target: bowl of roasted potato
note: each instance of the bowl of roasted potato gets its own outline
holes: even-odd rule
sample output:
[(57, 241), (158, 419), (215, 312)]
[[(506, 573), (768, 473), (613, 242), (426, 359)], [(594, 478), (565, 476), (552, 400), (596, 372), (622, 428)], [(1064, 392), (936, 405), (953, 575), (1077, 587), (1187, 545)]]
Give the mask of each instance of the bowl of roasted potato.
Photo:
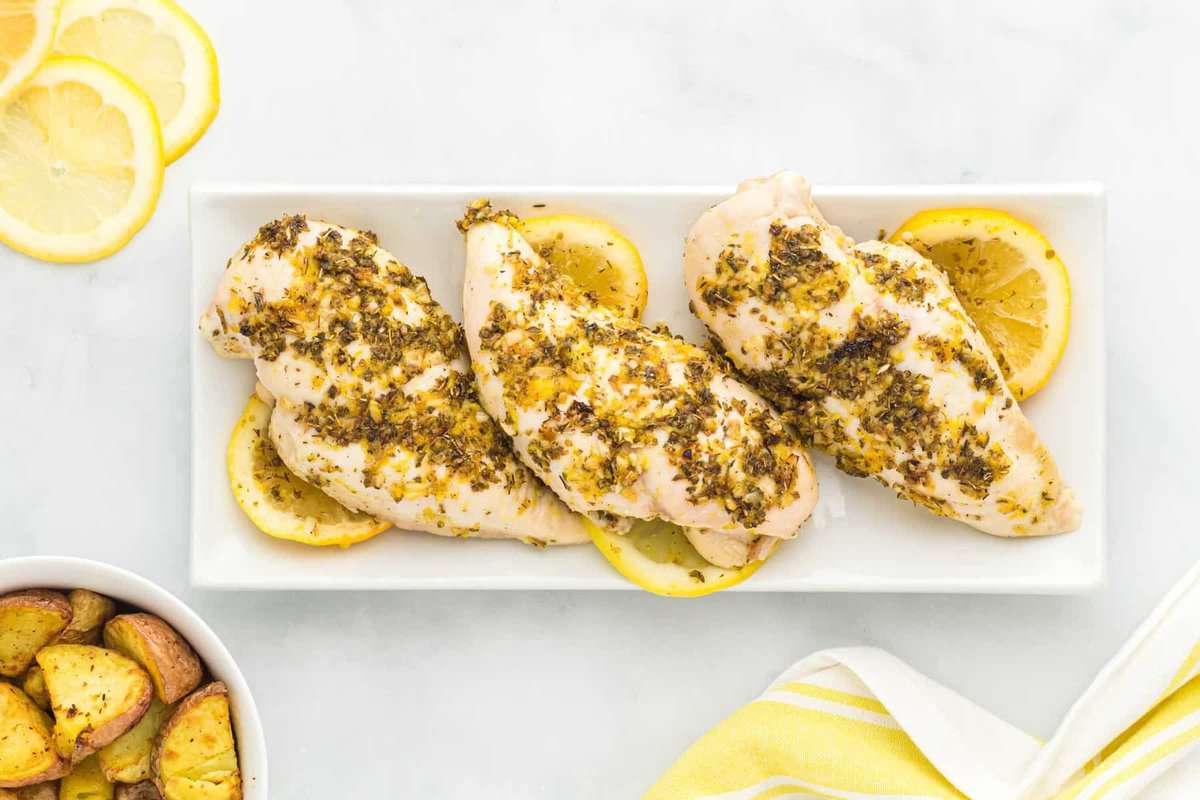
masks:
[(260, 719), (245, 680), (222, 642), (194, 612), (168, 592), (140, 576), (103, 563), (74, 558), (34, 557), (0, 561), (0, 800), (251, 800), (268, 797), (266, 751)]

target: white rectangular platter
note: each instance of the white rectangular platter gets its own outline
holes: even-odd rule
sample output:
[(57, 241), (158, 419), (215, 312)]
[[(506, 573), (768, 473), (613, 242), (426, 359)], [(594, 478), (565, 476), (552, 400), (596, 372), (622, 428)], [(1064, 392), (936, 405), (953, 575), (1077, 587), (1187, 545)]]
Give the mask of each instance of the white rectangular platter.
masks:
[[(251, 363), (219, 358), (195, 328), (229, 258), (268, 219), (295, 212), (378, 233), (381, 245), (427, 280), (434, 297), (460, 320), (464, 251), (454, 223), (469, 200), (484, 196), (521, 214), (572, 212), (602, 217), (620, 228), (640, 249), (649, 274), (650, 296), (645, 321), (665, 321), (674, 331), (699, 342), (703, 328), (688, 311), (681, 270), (682, 239), (702, 211), (731, 194), (732, 187), (665, 188), (323, 187), (212, 185), (192, 188), (190, 211), (192, 274), (191, 338), (192, 418), (191, 569), (196, 586), (237, 589), (632, 589), (591, 546), (539, 550), (516, 542), (463, 540), (392, 531), (346, 550), (319, 549), (273, 540), (258, 532), (236, 506), (227, 479), (224, 454), (228, 436), (255, 382)], [(1035, 224), (1049, 237), (1071, 271), (1073, 299), (1072, 333), (1064, 358), (1049, 385), (1024, 406), (1086, 508), (1082, 529), (1068, 535), (1028, 540), (997, 539), (914, 508), (878, 484), (840, 474), (822, 454), (815, 454), (822, 498), (813, 519), (754, 576), (734, 589), (740, 591), (839, 591), (1069, 593), (1097, 586), (1104, 577), (1105, 495), (1105, 335), (1103, 318), (1104, 200), (1101, 186), (819, 187), (814, 194), (826, 217), (857, 239), (873, 238), (922, 208), (963, 205), (1000, 207)]]

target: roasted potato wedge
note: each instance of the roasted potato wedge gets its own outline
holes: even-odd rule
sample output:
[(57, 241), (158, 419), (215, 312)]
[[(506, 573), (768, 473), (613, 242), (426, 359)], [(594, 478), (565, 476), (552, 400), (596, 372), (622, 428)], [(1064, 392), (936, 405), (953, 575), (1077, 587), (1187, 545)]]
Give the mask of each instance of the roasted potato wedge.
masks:
[(37, 662), (42, 668), (55, 719), (53, 732), (55, 745), (60, 755), (75, 764), (116, 739), (135, 725), (149, 708), (153, 693), (151, 678), (136, 662), (114, 651), (90, 645), (59, 644), (46, 647), (37, 653)]
[(51, 707), (50, 699), (45, 685), (43, 672), (35, 662), (29, 669), (22, 682), (22, 687), (26, 694), (44, 711), (49, 711)]
[(154, 615), (143, 613), (119, 615), (109, 621), (104, 628), (104, 640), (107, 646), (124, 654), (136, 661), (150, 674), (158, 699), (165, 704), (175, 703), (197, 687), (203, 674), (201, 662), (188, 643), (167, 623)]
[(12, 678), (20, 677), (29, 668), (38, 650), (50, 643), (68, 626), (73, 615), (68, 598), (57, 592), (41, 590), (24, 590), (0, 596), (0, 675)]
[(185, 699), (163, 726), (156, 741), (153, 759), (154, 782), (165, 800), (240, 800), (242, 793), (240, 771), (231, 721), (227, 687), (222, 682), (213, 682), (194, 692)]
[(150, 707), (135, 726), (98, 752), (99, 761), (106, 778), (110, 781), (131, 784), (151, 780), (151, 757), (155, 739), (164, 721), (175, 710), (153, 697)]
[(145, 781), (135, 784), (121, 784), (117, 786), (116, 792), (114, 800), (163, 800), (161, 795), (155, 785), (150, 781)]
[(112, 783), (106, 779), (101, 769), (96, 755), (92, 755), (77, 764), (61, 782), (59, 792), (59, 800), (114, 800), (115, 789)]
[(99, 644), (104, 624), (116, 614), (116, 603), (107, 597), (85, 589), (76, 589), (67, 594), (72, 611), (71, 621), (55, 640), (55, 644)]
[(54, 745), (51, 719), (20, 689), (8, 683), (0, 683), (0, 787), (11, 788), (30, 786), (59, 778), (67, 772), (69, 765), (58, 753)]

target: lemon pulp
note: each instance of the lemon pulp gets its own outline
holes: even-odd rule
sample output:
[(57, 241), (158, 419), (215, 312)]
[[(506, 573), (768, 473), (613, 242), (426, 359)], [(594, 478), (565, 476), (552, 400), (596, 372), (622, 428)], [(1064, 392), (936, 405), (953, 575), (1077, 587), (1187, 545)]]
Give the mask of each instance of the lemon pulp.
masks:
[(149, 218), (156, 205), (163, 177), (161, 139), (153, 109), (143, 93), (113, 69), (88, 58), (50, 58), (13, 99), (0, 109), (0, 240), (23, 252), (45, 260), (68, 262), (91, 261), (109, 254), (125, 244)]
[(674, 597), (696, 597), (709, 594), (734, 586), (754, 574), (766, 560), (755, 561), (739, 568), (718, 567), (705, 560), (690, 543), (679, 526), (662, 520), (635, 521), (628, 533), (622, 535), (600, 527), (585, 517), (585, 525), (595, 545), (614, 568), (633, 583), (655, 594)]
[(219, 80), (215, 53), (205, 32), (173, 0), (66, 0), (54, 46), (55, 53), (91, 57), (114, 67), (142, 89), (152, 102), (162, 128), (165, 159), (168, 163), (178, 158), (198, 140), (216, 115), (219, 105)]
[(1064, 351), (1069, 331), (1070, 307), (1069, 277), (1065, 265), (1046, 237), (1034, 227), (1006, 213), (992, 209), (937, 209), (922, 212), (909, 219), (890, 237), (893, 242), (907, 244), (935, 263), (946, 275), (967, 314), (975, 322), (996, 357), (1011, 391), (1020, 400), (1030, 397), (1047, 383)]
[(239, 506), (262, 532), (274, 537), (320, 546), (346, 546), (370, 538), (391, 526), (368, 515), (347, 509), (316, 487), (302, 480), (287, 467), (277, 453), (268, 433), (271, 407), (256, 396), (252, 396), (232, 434), (228, 447), (227, 460), (232, 489)]
[(587, 217), (563, 214), (530, 218), (521, 222), (521, 232), (534, 249), (550, 264), (569, 276), (580, 286), (594, 294), (600, 303), (622, 315), (636, 320), (640, 319), (647, 301), (647, 282), (644, 268), (638, 249), (614, 227), (603, 221)]

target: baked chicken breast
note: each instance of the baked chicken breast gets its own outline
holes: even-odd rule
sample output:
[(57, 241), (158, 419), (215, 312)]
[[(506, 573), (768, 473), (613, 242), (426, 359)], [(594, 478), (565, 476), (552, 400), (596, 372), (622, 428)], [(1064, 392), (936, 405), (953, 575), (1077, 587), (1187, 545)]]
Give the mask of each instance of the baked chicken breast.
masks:
[(809, 459), (796, 435), (769, 404), (727, 372), (713, 355), (662, 330), (617, 315), (546, 263), (515, 228), (515, 219), (476, 203), (461, 223), (466, 236), (467, 263), (464, 290), (464, 325), (482, 405), (509, 435), (519, 456), (571, 508), (612, 529), (622, 531), (635, 519), (662, 519), (680, 525), (700, 554), (715, 565), (732, 567), (763, 558), (779, 540), (794, 537), (816, 503), (817, 487)]
[(871, 476), (922, 507), (998, 536), (1031, 536), (1071, 531), (1080, 525), (1081, 510), (1048, 451), (1014, 399), (984, 338), (960, 305), (942, 271), (910, 248), (876, 241), (856, 244), (824, 219), (812, 201), (808, 184), (799, 175), (784, 173), (743, 183), (734, 196), (707, 211), (694, 225), (685, 243), (685, 277), (692, 307), (729, 358), (751, 383), (780, 407), (809, 443), (833, 454), (840, 469), (857, 476)]
[(536, 544), (571, 544), (590, 540), (581, 521), (514, 456), (508, 439), (477, 401), (461, 329), (431, 296), (424, 281), (379, 246), (374, 235), (295, 215), (266, 224), (231, 260), (199, 327), (222, 356), (253, 359), (261, 390), (275, 400), (269, 431), (281, 459), (292, 471), (349, 508), (386, 520), (401, 528), (452, 536), (519, 539)]

